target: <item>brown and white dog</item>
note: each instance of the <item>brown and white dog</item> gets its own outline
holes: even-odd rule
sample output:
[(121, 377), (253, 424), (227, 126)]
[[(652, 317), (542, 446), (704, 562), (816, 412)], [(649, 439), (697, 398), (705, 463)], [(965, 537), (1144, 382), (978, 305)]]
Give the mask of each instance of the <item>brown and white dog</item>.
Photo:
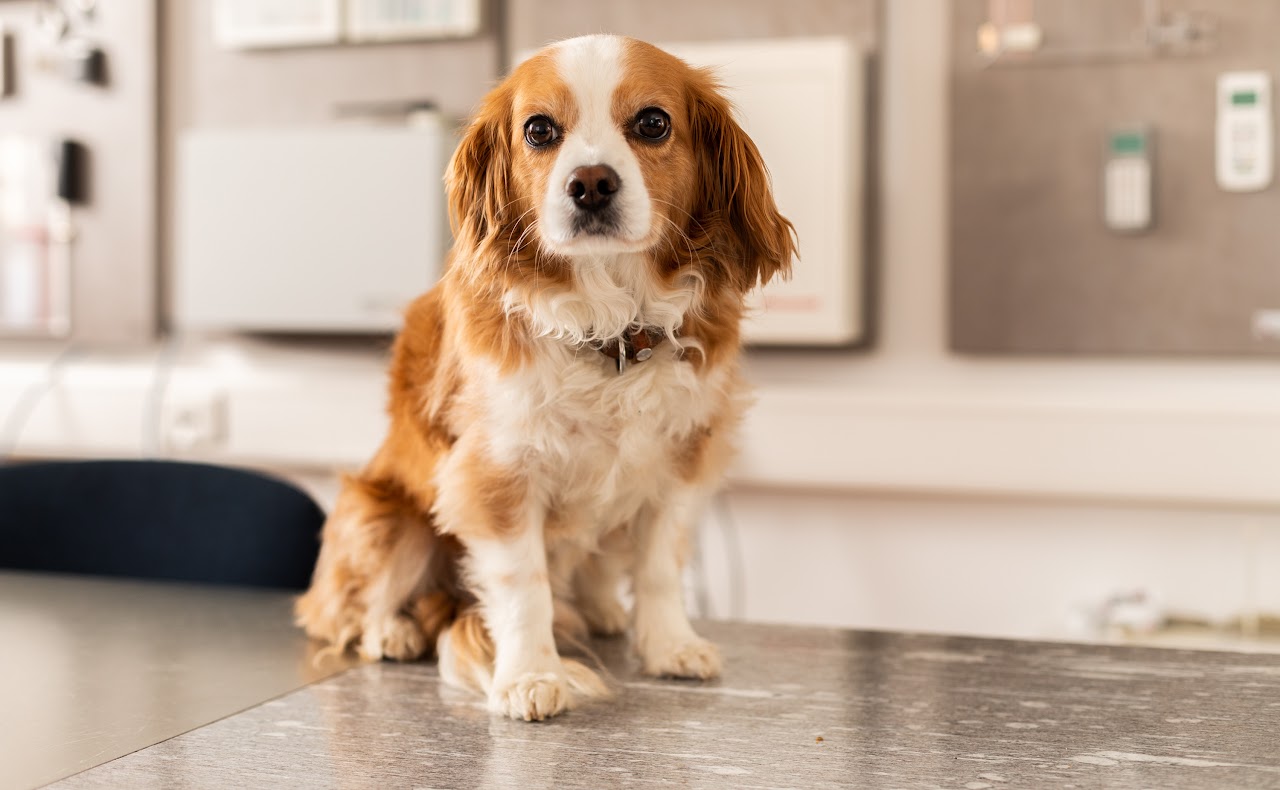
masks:
[[(684, 609), (681, 578), (691, 526), (720, 482), (746, 398), (739, 372), (740, 323), (748, 290), (788, 271), (795, 251), (794, 230), (775, 205), (765, 165), (710, 74), (640, 41), (601, 34), (551, 45), (523, 63), (484, 100), (451, 162), (447, 182), (455, 244), (445, 278), (409, 308), (390, 371), (390, 434), (366, 469), (347, 481), (327, 526), (311, 589), (297, 602), (298, 621), (311, 635), (341, 649), (354, 644), (364, 659), (414, 660), (435, 649), (444, 679), (486, 693), (491, 711), (526, 720), (544, 719), (607, 690), (592, 669), (558, 654), (556, 640), (623, 632), (629, 624), (644, 673), (706, 679), (721, 672), (717, 649), (693, 631)], [(619, 585), (629, 575), (634, 603), (630, 617), (619, 600)]]

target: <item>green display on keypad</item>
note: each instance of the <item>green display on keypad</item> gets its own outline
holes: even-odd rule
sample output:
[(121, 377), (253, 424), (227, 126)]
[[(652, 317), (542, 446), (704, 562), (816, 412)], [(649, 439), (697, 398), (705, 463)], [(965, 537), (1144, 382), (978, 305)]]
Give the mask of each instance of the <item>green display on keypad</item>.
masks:
[(1114, 133), (1111, 138), (1111, 148), (1114, 153), (1118, 154), (1139, 155), (1143, 153), (1145, 149), (1145, 140), (1142, 134), (1130, 132)]

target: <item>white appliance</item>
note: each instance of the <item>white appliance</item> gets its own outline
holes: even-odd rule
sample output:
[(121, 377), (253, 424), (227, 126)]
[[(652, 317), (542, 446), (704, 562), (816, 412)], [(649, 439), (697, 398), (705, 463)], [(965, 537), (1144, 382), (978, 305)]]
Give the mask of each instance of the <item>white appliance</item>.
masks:
[(426, 40), (477, 35), (481, 27), (481, 0), (213, 0), (213, 40), (223, 49), (277, 48), (385, 41)]
[(179, 150), (175, 318), (181, 328), (274, 332), (383, 332), (398, 328), (404, 306), (438, 279), (449, 240), (442, 183), (450, 136), (438, 115), (431, 112), (407, 126), (338, 126), (313, 128), (199, 131), (184, 134)]
[(359, 42), (409, 40), (471, 36), (479, 33), (481, 25), (481, 0), (347, 0), (345, 33), (348, 40)]
[(866, 80), (864, 58), (854, 43), (846, 38), (822, 38), (664, 44), (660, 46), (694, 65), (714, 67), (739, 112), (741, 123), (756, 143), (770, 169), (780, 210), (796, 225), (800, 253), (791, 281), (775, 282), (752, 295), (754, 314), (744, 327), (744, 337), (752, 344), (831, 346), (855, 344), (865, 338), (864, 187)]
[(223, 49), (239, 49), (267, 47), (312, 46), (338, 43), (341, 39), (342, 27), (341, 0), (213, 0), (213, 30), (215, 42)]

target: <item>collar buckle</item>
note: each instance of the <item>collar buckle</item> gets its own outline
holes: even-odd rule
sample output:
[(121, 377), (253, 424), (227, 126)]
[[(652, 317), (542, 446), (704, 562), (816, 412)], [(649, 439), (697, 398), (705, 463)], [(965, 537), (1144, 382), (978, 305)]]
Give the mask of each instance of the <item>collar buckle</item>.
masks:
[(629, 329), (616, 339), (591, 346), (601, 353), (616, 360), (618, 375), (623, 374), (632, 362), (639, 363), (650, 359), (654, 352), (654, 347), (667, 338), (664, 330), (659, 327), (648, 326)]

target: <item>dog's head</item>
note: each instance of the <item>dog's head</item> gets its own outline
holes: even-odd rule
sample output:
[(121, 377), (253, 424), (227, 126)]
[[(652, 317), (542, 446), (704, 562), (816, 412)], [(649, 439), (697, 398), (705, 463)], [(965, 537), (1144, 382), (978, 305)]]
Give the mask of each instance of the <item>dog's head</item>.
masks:
[(766, 168), (756, 147), (736, 121), (713, 76), (649, 44), (621, 37), (598, 35), (567, 40), (548, 47), (521, 64), (484, 101), (453, 158), (448, 175), (451, 222), (459, 244), (480, 248), (495, 244), (499, 253), (536, 245), (537, 254), (569, 261), (630, 253), (648, 253), (651, 259), (667, 258), (666, 269), (702, 265), (713, 259), (717, 272), (741, 292), (788, 271), (796, 248), (792, 226), (776, 209)]

